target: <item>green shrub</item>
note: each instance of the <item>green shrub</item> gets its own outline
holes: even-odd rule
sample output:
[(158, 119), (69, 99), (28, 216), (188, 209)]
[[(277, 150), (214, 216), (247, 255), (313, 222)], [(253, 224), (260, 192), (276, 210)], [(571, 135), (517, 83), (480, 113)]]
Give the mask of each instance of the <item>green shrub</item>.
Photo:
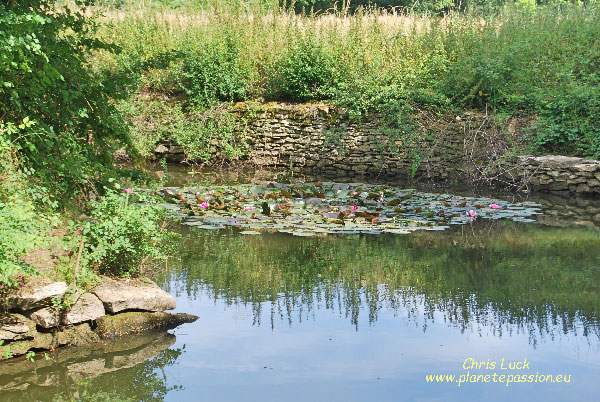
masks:
[(390, 102), (384, 109), (381, 130), (385, 133), (388, 140), (388, 146), (392, 152), (398, 152), (396, 141), (399, 140), (403, 148), (407, 153), (411, 162), (411, 178), (414, 178), (421, 162), (420, 128), (415, 119), (415, 109), (407, 100), (399, 100), (394, 102)]
[(211, 106), (219, 102), (230, 102), (244, 100), (250, 88), (252, 73), (249, 67), (243, 63), (243, 59), (239, 55), (241, 43), (227, 35), (221, 42), (210, 42), (198, 49), (191, 50), (183, 57), (182, 68), (182, 88), (194, 103), (203, 106)]
[(19, 198), (8, 201), (0, 201), (0, 285), (15, 286), (14, 278), (20, 273), (24, 273), (31, 274), (35, 272), (34, 268), (30, 266), (21, 260), (22, 256), (35, 247), (44, 244), (46, 239), (44, 235), (45, 229), (44, 221), (35, 210), (32, 202)]
[(186, 158), (190, 160), (202, 162), (230, 160), (236, 160), (245, 155), (247, 148), (243, 135), (243, 122), (233, 115), (226, 106), (215, 107), (205, 110), (199, 107), (191, 107), (184, 111), (181, 103), (169, 103), (161, 99), (149, 99), (141, 97), (135, 97), (131, 100), (121, 104), (120, 109), (126, 113), (134, 124), (131, 130), (131, 139), (140, 154), (147, 156), (152, 155), (154, 149), (159, 142), (172, 140), (182, 147)]
[(483, 26), (464, 25), (456, 24), (446, 38), (446, 46), (454, 52), (454, 58), (440, 84), (443, 92), (461, 106), (481, 109), (488, 108), (506, 114), (518, 113), (537, 117), (533, 130), (526, 138), (533, 152), (565, 153), (573, 155), (600, 157), (600, 139), (596, 121), (600, 108), (600, 73), (600, 43), (597, 36), (600, 31), (600, 9), (594, 6), (586, 7), (508, 7), (496, 18), (492, 18)]
[(172, 131), (170, 133), (170, 138), (183, 147), (187, 159), (204, 162), (230, 160), (237, 160), (246, 154), (247, 147), (241, 132), (241, 122), (225, 107), (216, 107), (209, 110), (193, 109), (184, 114), (176, 108), (174, 109), (176, 113)]
[(83, 256), (86, 265), (97, 269), (100, 273), (124, 276), (137, 276), (141, 274), (143, 269), (151, 264), (165, 260), (175, 251), (175, 234), (167, 230), (166, 223), (166, 209), (162, 206), (160, 200), (144, 193), (134, 192), (129, 188), (120, 193), (118, 185), (115, 190), (106, 188), (106, 195), (95, 201), (91, 201), (91, 213), (89, 221), (84, 224), (83, 233), (85, 239), (85, 250)]
[[(581, 5), (555, 4), (536, 5), (530, 1), (520, 1), (500, 9), (503, 0), (460, 2), (461, 7), (494, 10), (491, 14), (453, 13), (442, 17), (395, 13), (373, 9), (358, 9), (352, 15), (294, 15), (284, 11), (269, 11), (240, 7), (238, 3), (210, 0), (197, 8), (169, 9), (162, 14), (150, 7), (139, 15), (126, 16), (124, 21), (116, 20), (115, 27), (108, 29), (106, 37), (114, 38), (125, 49), (120, 57), (138, 60), (153, 60), (164, 53), (181, 51), (185, 58), (163, 71), (147, 70), (140, 82), (153, 90), (173, 95), (175, 86), (183, 87), (195, 104), (211, 108), (219, 102), (244, 99), (294, 101), (326, 100), (346, 107), (351, 118), (359, 118), (374, 111), (384, 112), (390, 103), (407, 100), (413, 105), (438, 112), (460, 112), (466, 109), (476, 109), (505, 116), (527, 116), (535, 123), (520, 145), (519, 151), (563, 153), (589, 157), (600, 157), (597, 130), (593, 121), (597, 113), (600, 61), (600, 8), (594, 4)], [(449, 3), (443, 0), (421, 4), (428, 9), (446, 9)], [(311, 0), (302, 4), (313, 5), (319, 3)]]
[(31, 169), (18, 170), (17, 165), (16, 152), (8, 140), (4, 128), (0, 122), (0, 286), (14, 286), (16, 277), (20, 274), (31, 274), (35, 272), (34, 268), (23, 261), (22, 257), (31, 250), (39, 246), (45, 246), (48, 241), (46, 234), (53, 223), (54, 216), (41, 212), (40, 207), (46, 208), (55, 206), (44, 187), (36, 185), (32, 177), (35, 172)]
[(600, 159), (600, 126), (597, 121), (600, 114), (600, 87), (582, 85), (572, 81), (566, 83), (560, 88), (553, 88), (550, 95), (546, 93), (550, 91), (541, 91), (536, 95), (540, 97), (537, 101), (538, 118), (533, 124), (527, 138), (531, 143), (534, 150), (560, 154), (573, 154), (594, 156)]
[(111, 101), (116, 94), (103, 78), (89, 68), (88, 59), (91, 51), (103, 49), (111, 51), (112, 47), (95, 38), (95, 22), (88, 17), (82, 0), (71, 2), (77, 7), (83, 7), (76, 11), (57, 8), (57, 0), (26, 0), (3, 2), (0, 7), (0, 120), (3, 132), (15, 149), (20, 165), (35, 169), (37, 181), (53, 189), (53, 194), (69, 199), (85, 188), (93, 187), (107, 172), (114, 171), (111, 152), (127, 143), (126, 130)]
[(267, 78), (267, 97), (271, 99), (287, 101), (305, 102), (311, 100), (317, 100), (330, 99), (336, 84), (336, 76), (335, 59), (331, 53), (326, 50), (316, 38), (301, 39), (286, 51), (274, 65), (270, 74)]

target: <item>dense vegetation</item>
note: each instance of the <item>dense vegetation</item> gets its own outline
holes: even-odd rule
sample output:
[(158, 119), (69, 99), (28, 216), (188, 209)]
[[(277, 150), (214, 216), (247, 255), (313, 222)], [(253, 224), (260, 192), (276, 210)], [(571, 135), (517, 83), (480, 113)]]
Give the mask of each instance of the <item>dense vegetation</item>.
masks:
[[(214, 109), (215, 105), (244, 100), (310, 101), (325, 100), (348, 107), (351, 117), (358, 118), (375, 110), (389, 114), (394, 111), (423, 110), (435, 113), (459, 113), (468, 108), (490, 113), (499, 120), (516, 116), (526, 122), (512, 144), (524, 152), (567, 154), (592, 157), (600, 157), (600, 132), (594, 121), (600, 110), (599, 70), (600, 56), (600, 12), (598, 7), (564, 4), (540, 6), (528, 3), (510, 4), (491, 14), (451, 12), (441, 17), (374, 9), (357, 9), (354, 14), (299, 15), (257, 6), (237, 8), (217, 2), (213, 9), (126, 6), (122, 9), (106, 9), (106, 21), (113, 24), (102, 29), (99, 36), (123, 48), (119, 55), (99, 54), (94, 63), (111, 74), (128, 77), (133, 97), (120, 106), (128, 110), (154, 108), (157, 100), (164, 105), (166, 96), (173, 106), (158, 113), (157, 121), (178, 120), (177, 127), (190, 127), (185, 116)], [(138, 125), (134, 141), (143, 153), (161, 136), (157, 124)], [(210, 144), (214, 150), (237, 143), (229, 134), (222, 141)], [(231, 132), (231, 126), (225, 126), (224, 134)]]
[[(75, 1), (72, 8), (58, 9), (54, 0), (6, 1), (0, 5), (0, 214), (0, 286), (14, 286), (22, 273), (35, 273), (35, 268), (22, 257), (32, 250), (52, 250), (62, 261), (46, 275), (75, 282), (74, 266), (81, 264), (80, 277), (90, 279), (95, 270), (110, 262), (117, 273), (138, 273), (138, 261), (117, 260), (122, 253), (134, 254), (138, 250), (151, 257), (164, 258), (162, 245), (166, 232), (157, 224), (165, 212), (150, 200), (142, 210), (128, 205), (129, 194), (114, 194), (119, 187), (115, 177), (124, 177), (114, 163), (113, 152), (122, 147), (129, 148), (128, 130), (122, 115), (114, 106), (118, 93), (114, 81), (91, 68), (89, 62), (91, 52), (101, 50), (111, 52), (117, 48), (98, 39), (95, 22), (85, 14), (85, 1)], [(64, 222), (70, 216), (80, 218), (71, 206), (85, 205), (89, 196), (98, 199), (83, 209), (85, 222), (71, 222), (68, 231)], [(62, 226), (66, 236), (50, 236), (50, 231)], [(117, 228), (121, 229), (115, 235), (108, 235)], [(109, 197), (98, 198), (108, 191)]]
[[(68, 278), (80, 262), (91, 273), (137, 274), (146, 254), (163, 260), (169, 249), (163, 247), (168, 237), (155, 201), (147, 200), (147, 209), (132, 208), (130, 199), (145, 196), (121, 192), (137, 175), (118, 167), (112, 156), (122, 148), (132, 157), (148, 154), (161, 139), (173, 139), (184, 147), (189, 158), (202, 161), (239, 159), (244, 156), (243, 124), (228, 112), (231, 102), (273, 100), (299, 102), (321, 100), (346, 106), (350, 118), (359, 119), (375, 111), (399, 117), (387, 119), (402, 126), (416, 110), (451, 115), (471, 108), (489, 112), (500, 120), (513, 115), (527, 122), (513, 144), (519, 151), (600, 157), (600, 129), (595, 120), (600, 114), (600, 10), (597, 6), (565, 3), (540, 5), (525, 0), (506, 5), (501, 1), (458, 2), (435, 0), (412, 4), (385, 0), (376, 5), (355, 0), (335, 8), (330, 1), (303, 0), (295, 2), (262, 1), (178, 0), (137, 2), (124, 0), (28, 0), (2, 2), (0, 11), (0, 284), (13, 285), (19, 273), (34, 271), (22, 258), (34, 247), (64, 249), (58, 274)], [(67, 228), (67, 220), (73, 220), (61, 244), (51, 244), (48, 233), (58, 227)]]

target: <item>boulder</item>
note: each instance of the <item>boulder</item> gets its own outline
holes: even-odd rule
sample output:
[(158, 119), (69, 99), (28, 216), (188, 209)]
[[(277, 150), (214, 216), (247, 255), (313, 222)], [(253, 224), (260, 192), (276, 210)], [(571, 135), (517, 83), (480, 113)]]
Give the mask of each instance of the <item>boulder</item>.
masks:
[(176, 314), (161, 312), (126, 312), (114, 315), (107, 315), (97, 320), (97, 324), (96, 333), (103, 339), (110, 339), (119, 336), (151, 330), (165, 330), (174, 328), (184, 323), (188, 323), (196, 321), (198, 317), (194, 315), (180, 313)]
[(105, 315), (104, 305), (100, 299), (91, 293), (84, 293), (77, 301), (63, 319), (63, 324), (68, 325), (76, 324), (81, 322), (95, 320)]
[(95, 288), (92, 292), (103, 302), (105, 310), (111, 313), (115, 313), (126, 310), (161, 311), (173, 309), (177, 306), (175, 300), (171, 295), (160, 288), (151, 280), (144, 278), (128, 281), (121, 280), (119, 281), (106, 277), (102, 277), (102, 283)]
[(35, 311), (29, 315), (30, 319), (37, 325), (43, 328), (51, 328), (59, 326), (60, 321), (61, 309), (54, 307), (46, 307), (46, 308)]
[(7, 341), (23, 340), (33, 338), (36, 333), (35, 323), (20, 314), (4, 314), (0, 316), (0, 340)]
[(9, 296), (9, 304), (10, 308), (15, 308), (23, 311), (27, 311), (53, 305), (53, 299), (63, 299), (68, 287), (65, 282), (55, 282), (45, 285), (33, 285), (30, 287), (26, 287), (14, 295)]
[(63, 310), (55, 307), (48, 307), (34, 312), (29, 316), (36, 324), (44, 328), (48, 328), (57, 327), (61, 322), (62, 315), (62, 324), (67, 325), (72, 325), (87, 321), (95, 320), (105, 315), (105, 311), (103, 303), (94, 295), (90, 293), (83, 293), (76, 301), (69, 311), (63, 315)]

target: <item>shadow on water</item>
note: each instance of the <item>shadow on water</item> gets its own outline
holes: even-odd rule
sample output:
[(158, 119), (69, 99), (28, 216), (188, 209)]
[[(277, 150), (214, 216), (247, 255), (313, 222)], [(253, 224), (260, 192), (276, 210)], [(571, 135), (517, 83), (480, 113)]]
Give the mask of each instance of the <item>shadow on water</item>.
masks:
[(160, 401), (170, 391), (179, 387), (168, 386), (164, 368), (175, 364), (182, 353), (183, 349), (168, 349), (176, 343), (176, 336), (165, 332), (152, 332), (127, 336), (110, 341), (78, 347), (63, 348), (48, 354), (48, 361), (39, 354), (34, 363), (21, 358), (0, 364), (0, 393), (2, 401), (68, 401), (75, 400), (116, 401)]

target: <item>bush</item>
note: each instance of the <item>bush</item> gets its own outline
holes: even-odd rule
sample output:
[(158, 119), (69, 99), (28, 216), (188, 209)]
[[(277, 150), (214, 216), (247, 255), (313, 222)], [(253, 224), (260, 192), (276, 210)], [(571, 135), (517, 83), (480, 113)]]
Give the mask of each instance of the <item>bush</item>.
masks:
[[(407, 100), (414, 106), (444, 113), (476, 109), (504, 116), (526, 117), (535, 123), (520, 145), (518, 151), (563, 153), (600, 158), (598, 132), (593, 120), (597, 116), (600, 58), (598, 35), (600, 31), (600, 9), (597, 5), (539, 4), (526, 0), (500, 8), (502, 0), (477, 0), (453, 4), (496, 11), (490, 14), (454, 13), (440, 17), (359, 8), (353, 15), (294, 15), (284, 11), (267, 12), (252, 8), (240, 8), (237, 2), (209, 1), (198, 9), (168, 10), (164, 15), (149, 7), (144, 14), (126, 16), (124, 22), (118, 19), (107, 37), (115, 38), (134, 59), (153, 60), (164, 52), (182, 52), (186, 60), (170, 66), (167, 70), (145, 72), (146, 89), (173, 95), (174, 82), (186, 89), (194, 104), (212, 108), (217, 102), (247, 99), (293, 101), (326, 100), (346, 107), (350, 118), (359, 118), (374, 111), (384, 112), (390, 103)], [(418, 3), (436, 9), (448, 7), (449, 1)], [(309, 6), (327, 2), (307, 0), (293, 4)], [(391, 5), (391, 1), (385, 1), (374, 4)]]
[(37, 213), (35, 212), (33, 204), (29, 201), (18, 198), (10, 201), (0, 201), (0, 285), (15, 286), (14, 278), (20, 273), (26, 273), (30, 274), (36, 272), (33, 268), (21, 260), (22, 256), (35, 247), (44, 243), (46, 239), (44, 235), (45, 227)]
[(90, 204), (92, 212), (89, 221), (84, 224), (83, 233), (85, 240), (85, 249), (82, 259), (86, 265), (97, 269), (100, 273), (124, 276), (139, 276), (144, 268), (156, 262), (166, 260), (175, 250), (175, 239), (177, 235), (167, 230), (166, 225), (166, 209), (162, 206), (160, 200), (147, 194), (134, 192), (129, 188), (120, 193), (118, 185), (115, 189), (106, 189), (106, 195)]
[(250, 67), (244, 64), (242, 59), (239, 55), (241, 43), (227, 35), (224, 40), (217, 42), (210, 42), (199, 49), (190, 50), (183, 58), (182, 69), (182, 88), (194, 103), (203, 106), (211, 106), (219, 102), (231, 102), (243, 100), (250, 88), (252, 75)]
[(116, 95), (101, 77), (89, 68), (88, 59), (91, 51), (113, 48), (95, 38), (95, 23), (86, 15), (85, 0), (72, 1), (79, 10), (58, 9), (56, 0), (25, 0), (4, 2), (0, 6), (0, 122), (3, 133), (16, 151), (20, 166), (35, 169), (38, 181), (53, 189), (54, 195), (67, 198), (77, 195), (77, 190), (92, 187), (107, 173), (113, 170), (112, 151), (127, 144), (126, 130), (111, 101)]
[(277, 60), (272, 69), (271, 75), (267, 77), (267, 97), (276, 100), (303, 102), (311, 100), (319, 100), (330, 99), (336, 84), (336, 73), (334, 57), (314, 38), (301, 39)]
[(52, 216), (39, 212), (35, 207), (44, 206), (54, 207), (46, 189), (35, 184), (31, 177), (34, 173), (31, 169), (19, 170), (15, 167), (16, 161), (15, 151), (8, 141), (0, 123), (0, 286), (14, 286), (16, 277), (20, 274), (34, 274), (34, 268), (23, 261), (22, 257), (28, 252), (36, 247), (46, 245), (48, 239), (46, 233), (52, 222)]
[(141, 97), (134, 97), (131, 101), (122, 103), (120, 108), (129, 116), (133, 123), (131, 134), (132, 142), (140, 154), (147, 156), (151, 155), (157, 144), (161, 141), (173, 140), (182, 147), (186, 158), (190, 160), (203, 162), (229, 160), (237, 160), (246, 154), (246, 144), (243, 137), (243, 123), (230, 112), (229, 108), (224, 106), (211, 108), (206, 110), (198, 107), (191, 107), (184, 111), (180, 103), (171, 104), (161, 99), (149, 99)]
[(600, 87), (582, 85), (575, 82), (567, 82), (563, 87), (554, 89), (550, 91), (541, 91), (536, 95), (540, 97), (536, 102), (538, 113), (538, 119), (533, 124), (530, 132), (527, 137), (534, 149), (549, 153), (590, 155), (600, 159), (600, 126), (597, 121), (600, 114)]
[(575, 7), (565, 6), (561, 8), (544, 7), (532, 8), (515, 7), (507, 8), (496, 18), (491, 19), (485, 26), (462, 25), (456, 24), (446, 38), (446, 47), (453, 50), (454, 56), (447, 73), (440, 82), (440, 87), (447, 96), (464, 107), (484, 109), (488, 108), (506, 114), (523, 114), (537, 117), (533, 132), (526, 136), (533, 152), (567, 153), (572, 155), (600, 157), (600, 140), (596, 121), (600, 108), (600, 74), (600, 48), (597, 37), (600, 30), (600, 9), (596, 7)]

